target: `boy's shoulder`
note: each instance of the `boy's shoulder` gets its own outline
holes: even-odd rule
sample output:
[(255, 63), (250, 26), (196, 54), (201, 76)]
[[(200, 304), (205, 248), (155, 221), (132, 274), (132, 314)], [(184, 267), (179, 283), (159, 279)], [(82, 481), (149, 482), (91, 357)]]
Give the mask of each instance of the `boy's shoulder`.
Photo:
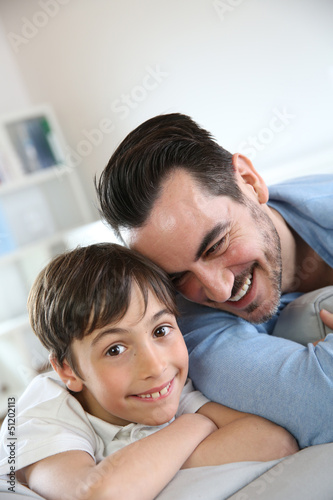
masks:
[(33, 420), (41, 422), (45, 422), (46, 427), (52, 423), (52, 425), (74, 430), (85, 435), (95, 433), (91, 421), (92, 416), (85, 411), (81, 404), (68, 389), (56, 372), (52, 371), (36, 376), (28, 386), (20, 398), (17, 405), (17, 413), (20, 426)]
[[(98, 438), (93, 430), (86, 413), (78, 401), (70, 393), (55, 373), (51, 372), (38, 376), (32, 380), (16, 404), (15, 413), (15, 432), (20, 438), (17, 442), (17, 470), (49, 456), (73, 449), (86, 451), (94, 457), (95, 450), (99, 449)], [(6, 435), (8, 427), (5, 420), (1, 430), (0, 441), (0, 474), (7, 473), (8, 463), (6, 445)]]
[(26, 405), (33, 403), (40, 403), (47, 400), (54, 399), (60, 396), (65, 396), (68, 392), (66, 387), (58, 375), (54, 370), (53, 370), (40, 374), (33, 378), (21, 396), (19, 400), (20, 406), (22, 408)]
[(30, 415), (37, 415), (47, 417), (48, 413), (54, 417), (58, 414), (61, 419), (61, 415), (67, 406), (76, 413), (81, 416), (85, 413), (81, 405), (76, 399), (68, 390), (66, 386), (59, 377), (56, 372), (52, 371), (37, 375), (29, 384), (19, 399), (17, 405), (17, 412), (21, 420)]
[(70, 425), (77, 426), (80, 421), (88, 423), (87, 414), (81, 405), (74, 396), (70, 393), (65, 385), (54, 371), (50, 371), (36, 376), (29, 384), (15, 404), (16, 424), (19, 428), (31, 421), (38, 422), (45, 422), (45, 427), (48, 422), (52, 422), (53, 424), (65, 422)]

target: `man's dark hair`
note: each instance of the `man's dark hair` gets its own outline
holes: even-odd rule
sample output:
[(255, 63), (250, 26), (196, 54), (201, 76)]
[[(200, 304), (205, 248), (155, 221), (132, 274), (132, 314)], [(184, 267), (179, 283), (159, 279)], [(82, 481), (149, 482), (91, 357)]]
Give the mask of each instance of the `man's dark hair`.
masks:
[(152, 291), (158, 300), (173, 314), (178, 315), (175, 300), (175, 291), (166, 273), (146, 258), (135, 252), (119, 245), (107, 243), (78, 248), (55, 257), (39, 274), (30, 292), (28, 300), (28, 308), (31, 325), (36, 335), (61, 367), (65, 358), (76, 374), (84, 378), (79, 372), (70, 346), (74, 339), (79, 339), (110, 323), (119, 321), (126, 313), (130, 303), (133, 283), (137, 284), (143, 296), (145, 307), (147, 307), (148, 291)]
[(184, 169), (204, 188), (213, 195), (226, 195), (242, 203), (243, 195), (237, 184), (232, 159), (232, 154), (221, 147), (212, 137), (210, 133), (200, 127), (188, 116), (176, 113), (157, 116), (148, 120), (136, 128), (125, 138), (112, 155), (98, 182), (95, 182), (100, 204), (100, 211), (105, 220), (113, 229), (119, 238), (121, 238), (120, 230), (141, 227), (146, 221), (161, 191), (162, 182), (176, 169)]

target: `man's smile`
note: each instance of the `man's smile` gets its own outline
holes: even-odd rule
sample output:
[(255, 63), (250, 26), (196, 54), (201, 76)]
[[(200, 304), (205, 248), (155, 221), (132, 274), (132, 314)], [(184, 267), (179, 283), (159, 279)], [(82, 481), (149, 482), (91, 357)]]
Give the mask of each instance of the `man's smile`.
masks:
[(251, 272), (245, 279), (245, 280), (243, 284), (240, 289), (239, 287), (237, 293), (232, 295), (228, 300), (232, 302), (237, 302), (243, 298), (247, 293), (248, 292), (250, 287), (251, 287), (253, 275)]

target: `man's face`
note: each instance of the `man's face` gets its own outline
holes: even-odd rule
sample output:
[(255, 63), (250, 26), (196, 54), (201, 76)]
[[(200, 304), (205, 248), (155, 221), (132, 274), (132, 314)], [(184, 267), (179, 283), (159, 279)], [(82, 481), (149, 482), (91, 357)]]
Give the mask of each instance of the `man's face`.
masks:
[(265, 321), (274, 314), (279, 301), (281, 284), (281, 272), (280, 239), (268, 214), (270, 210), (258, 195), (251, 179), (237, 174), (238, 183), (246, 199), (246, 204), (241, 204), (226, 196), (213, 196), (197, 184), (186, 171), (178, 169), (164, 182), (162, 192), (144, 226), (126, 233), (125, 238), (131, 247), (148, 257), (167, 271), (181, 294), (192, 301), (230, 312), (255, 323)]

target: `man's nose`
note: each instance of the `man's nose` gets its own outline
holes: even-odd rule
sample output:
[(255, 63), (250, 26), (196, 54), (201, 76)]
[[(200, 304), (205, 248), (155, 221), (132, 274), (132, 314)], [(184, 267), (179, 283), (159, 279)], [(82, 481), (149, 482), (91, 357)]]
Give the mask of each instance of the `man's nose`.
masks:
[(200, 292), (204, 302), (210, 301), (222, 303), (228, 300), (231, 295), (234, 282), (234, 275), (230, 270), (215, 266), (204, 265), (197, 268), (195, 276), (198, 285), (201, 289)]

